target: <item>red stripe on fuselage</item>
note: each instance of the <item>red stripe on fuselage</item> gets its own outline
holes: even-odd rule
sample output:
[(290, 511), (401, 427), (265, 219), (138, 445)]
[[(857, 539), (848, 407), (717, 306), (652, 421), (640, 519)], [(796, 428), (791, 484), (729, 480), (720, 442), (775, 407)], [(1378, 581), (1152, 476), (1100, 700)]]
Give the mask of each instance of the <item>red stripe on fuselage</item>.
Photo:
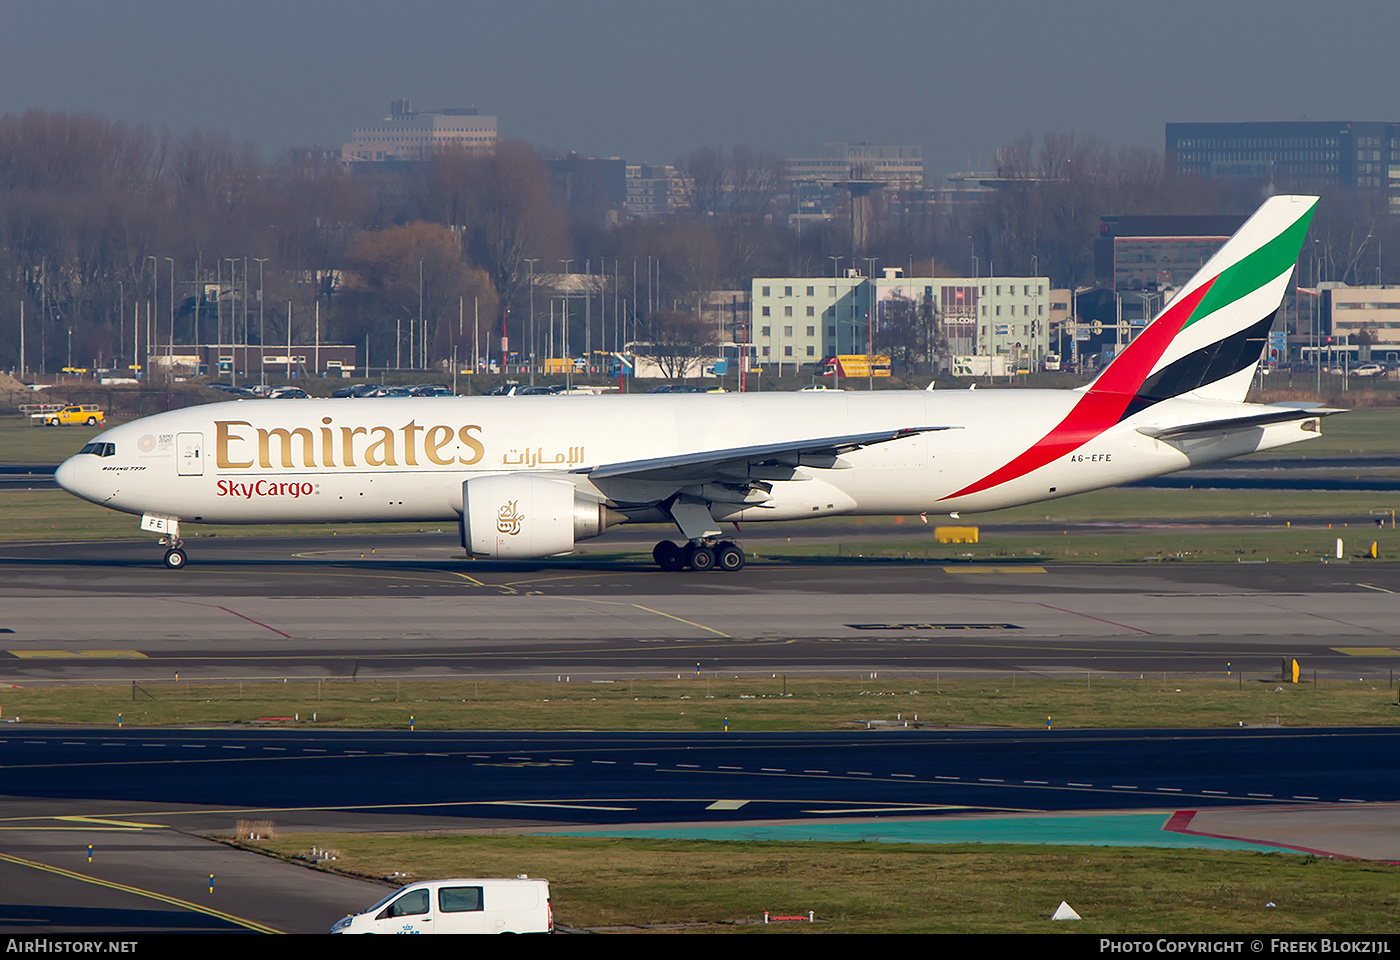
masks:
[(1176, 302), (1126, 347), (1075, 405), (1065, 418), (1030, 448), (1003, 466), (971, 484), (941, 499), (945, 500), (976, 493), (1025, 475), (1084, 445), (1117, 423), (1138, 390), (1169, 345), (1181, 330), (1216, 278), (1212, 278), (1187, 296)]

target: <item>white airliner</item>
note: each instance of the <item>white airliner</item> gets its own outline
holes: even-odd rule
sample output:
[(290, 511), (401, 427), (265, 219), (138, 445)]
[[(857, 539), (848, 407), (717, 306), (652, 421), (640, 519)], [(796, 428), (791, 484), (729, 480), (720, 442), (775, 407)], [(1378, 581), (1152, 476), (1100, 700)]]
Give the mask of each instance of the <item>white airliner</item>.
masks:
[(740, 569), (745, 555), (720, 524), (849, 515), (977, 512), (1024, 504), (1126, 483), (1318, 436), (1324, 408), (1243, 403), (1308, 228), (1316, 197), (1282, 196), (1269, 199), (1091, 385), (1075, 390), (990, 390), (397, 399), (255, 400), (216, 403), (164, 413), (106, 430), (58, 468), (56, 479), (65, 490), (89, 501), (142, 517), (141, 529), (163, 534), (168, 568), (186, 565), (179, 524), (314, 523), (357, 521), (455, 521), (471, 557), (525, 559), (567, 554), (577, 542), (626, 522), (674, 522), (686, 542), (660, 541), (652, 554), (662, 570)]

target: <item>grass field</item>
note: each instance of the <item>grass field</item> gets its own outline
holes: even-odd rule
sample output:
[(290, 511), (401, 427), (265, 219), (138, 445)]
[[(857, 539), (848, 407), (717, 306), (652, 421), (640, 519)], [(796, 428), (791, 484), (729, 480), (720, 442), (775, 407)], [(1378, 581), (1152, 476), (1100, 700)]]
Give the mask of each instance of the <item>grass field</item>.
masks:
[[(1298, 684), (1280, 682), (1278, 672), (1227, 676), (1223, 660), (1217, 676), (1150, 674), (1129, 677), (1078, 671), (1051, 677), (1016, 675), (987, 679), (954, 679), (937, 674), (836, 678), (691, 675), (584, 682), (462, 680), (241, 682), (203, 683), (146, 678), (138, 660), (130, 665), (137, 685), (55, 686), (27, 685), (0, 688), (0, 715), (31, 723), (112, 725), (120, 715), (126, 726), (205, 725), (273, 725), (355, 729), (419, 730), (578, 730), (723, 732), (811, 731), (909, 725), (936, 728), (965, 725), (1012, 729), (1068, 728), (1213, 728), (1276, 724), (1288, 727), (1397, 725), (1400, 720), (1391, 674), (1400, 655), (1370, 658), (1358, 669), (1359, 679), (1302, 678)], [(994, 649), (996, 639), (984, 639), (978, 646)]]
[[(811, 543), (763, 545), (758, 562), (786, 558), (890, 557), (949, 561), (1011, 559), (1038, 561), (1104, 562), (1143, 559), (1209, 561), (1308, 561), (1335, 555), (1335, 539), (1343, 538), (1346, 556), (1369, 561), (1369, 544), (1377, 541), (1379, 562), (1400, 559), (1400, 531), (1390, 528), (1390, 510), (1400, 508), (1400, 500), (1377, 494), (1191, 490), (1170, 492), (1116, 489), (1096, 492), (1053, 502), (963, 518), (982, 529), (979, 544), (939, 544), (932, 539), (936, 518), (926, 527), (915, 517), (858, 517), (838, 536)], [(12, 541), (89, 540), (142, 538), (138, 518), (99, 507), (56, 490), (0, 491), (0, 515), (6, 519), (0, 539)], [(452, 524), (399, 523), (232, 526), (188, 523), (181, 526), (187, 541), (207, 537), (263, 538), (267, 537), (442, 533), (444, 545), (453, 543), (457, 534)], [(1267, 514), (1274, 519), (1299, 518), (1294, 527), (1237, 526), (1226, 530), (1142, 524), (1144, 515), (1166, 521), (1205, 519), (1223, 522)], [(1130, 526), (1047, 534), (997, 531), (1000, 523), (1059, 523), (1073, 524), (1121, 522)], [(807, 531), (801, 522), (768, 529), (801, 538)], [(632, 553), (621, 547), (615, 556), (649, 559), (649, 549)], [(1384, 530), (1374, 526), (1378, 516), (1386, 520)], [(592, 545), (604, 549), (609, 543), (604, 538)]]
[[(1390, 510), (1400, 509), (1400, 500), (1384, 494), (1197, 490), (1170, 491), (1110, 489), (1047, 503), (964, 517), (982, 530), (979, 544), (939, 544), (932, 539), (937, 517), (924, 527), (917, 517), (855, 517), (840, 534), (805, 543), (800, 542), (809, 529), (801, 522), (767, 528), (751, 527), (754, 532), (790, 533), (799, 542), (762, 545), (757, 563), (794, 558), (903, 558), (947, 561), (1012, 559), (1037, 562), (1105, 562), (1152, 560), (1308, 562), (1335, 557), (1335, 539), (1343, 539), (1345, 556), (1363, 562), (1400, 561), (1400, 532), (1390, 526)], [(0, 491), (0, 514), (5, 517), (4, 541), (129, 539), (143, 537), (135, 517), (110, 511), (55, 490)], [(185, 538), (365, 535), (435, 532), (449, 545), (457, 534), (450, 524), (415, 523), (222, 526), (182, 524)], [(1218, 524), (1268, 515), (1276, 525), (1203, 528), (1145, 522), (1144, 516), (1163, 521), (1208, 520)], [(1067, 524), (1064, 533), (1001, 532), (999, 524)], [(630, 552), (621, 547), (614, 556), (646, 560), (650, 551)], [(1070, 524), (1124, 524), (1120, 527), (1069, 529)], [(1369, 559), (1371, 542), (1377, 542), (1378, 561)], [(603, 538), (591, 546), (606, 548), (609, 542)]]
[[(139, 531), (139, 517), (113, 511), (78, 499), (60, 490), (0, 490), (0, 515), (5, 521), (0, 541), (98, 540), (140, 538), (155, 542), (154, 535)], [(233, 525), (193, 524), (181, 522), (181, 534), (186, 539), (215, 536), (236, 537), (314, 536), (322, 535), (415, 533), (441, 530), (449, 543), (458, 535), (454, 523), (440, 524), (408, 523), (279, 525), (275, 524)]]
[(77, 452), (88, 440), (105, 430), (124, 421), (119, 418), (109, 418), (104, 426), (92, 427), (81, 425), (55, 427), (37, 426), (23, 417), (0, 417), (0, 463), (58, 463)]
[[(336, 852), (335, 869), (375, 878), (398, 871), (412, 878), (527, 875), (549, 879), (556, 923), (579, 928), (651, 926), (667, 933), (686, 923), (693, 932), (815, 933), (1319, 933), (1323, 932), (1384, 933), (1392, 931), (1400, 888), (1400, 872), (1392, 865), (1265, 853), (1005, 845), (919, 845), (876, 843), (784, 843), (529, 837), (328, 835), (307, 833), (259, 842), (255, 848), (293, 858), (310, 853), (312, 846)], [(813, 911), (818, 922), (760, 925), (764, 910), (791, 916)], [(1081, 922), (1051, 923), (1049, 916), (1063, 899), (1081, 914)]]

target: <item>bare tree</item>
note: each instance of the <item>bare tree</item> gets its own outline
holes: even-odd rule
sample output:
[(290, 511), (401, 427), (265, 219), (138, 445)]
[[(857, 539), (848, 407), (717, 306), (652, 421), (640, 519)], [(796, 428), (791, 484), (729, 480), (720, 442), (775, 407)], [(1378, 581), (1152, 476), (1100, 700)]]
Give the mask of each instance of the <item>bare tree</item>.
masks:
[(685, 175), (686, 191), (686, 204), (695, 215), (703, 217), (713, 215), (719, 211), (725, 200), (725, 189), (728, 176), (722, 147), (701, 147), (692, 151), (682, 160), (678, 161), (677, 165)]
[(714, 324), (703, 321), (698, 315), (685, 311), (662, 311), (653, 312), (645, 317), (639, 336), (645, 338), (634, 345), (634, 352), (654, 362), (668, 379), (680, 379), (697, 372), (696, 367), (708, 348), (716, 342), (717, 331)]

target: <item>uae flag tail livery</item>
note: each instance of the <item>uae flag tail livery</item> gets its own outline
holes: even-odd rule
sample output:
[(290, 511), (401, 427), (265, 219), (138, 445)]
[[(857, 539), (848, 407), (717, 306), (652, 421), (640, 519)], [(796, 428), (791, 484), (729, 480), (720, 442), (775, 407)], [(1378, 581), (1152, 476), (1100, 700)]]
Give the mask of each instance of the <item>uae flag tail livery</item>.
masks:
[[(1023, 476), (1074, 451), (1126, 421), (1144, 422), (1153, 418), (1168, 400), (1192, 400), (1242, 406), (1298, 259), (1318, 198), (1307, 196), (1278, 196), (1268, 199), (1092, 383), (1078, 391), (1082, 396), (1054, 428), (1013, 460), (944, 498), (951, 500), (985, 491)], [(1156, 437), (1175, 438), (1228, 424), (1237, 427), (1302, 418), (1296, 409), (1259, 412), (1217, 409), (1214, 420), (1206, 403), (1191, 405), (1198, 414), (1196, 423), (1139, 427), (1140, 432)], [(1167, 404), (1167, 412), (1182, 409), (1183, 405)], [(1316, 409), (1314, 416), (1337, 411)]]

